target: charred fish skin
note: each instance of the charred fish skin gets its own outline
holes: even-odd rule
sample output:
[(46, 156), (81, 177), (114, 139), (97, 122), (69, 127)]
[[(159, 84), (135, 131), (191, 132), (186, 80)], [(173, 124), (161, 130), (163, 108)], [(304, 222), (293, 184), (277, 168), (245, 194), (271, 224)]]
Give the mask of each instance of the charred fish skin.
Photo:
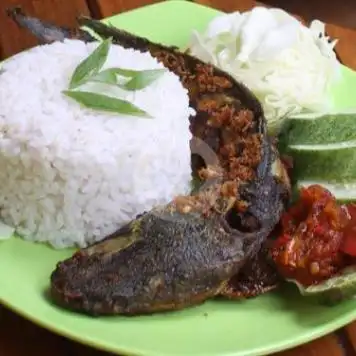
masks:
[(225, 283), (239, 268), (244, 263), (245, 255), (241, 239), (235, 238), (222, 218), (217, 215), (206, 220), (199, 214), (183, 214), (169, 211), (165, 208), (147, 213), (102, 242), (78, 252), (71, 258), (59, 264), (51, 276), (52, 292), (58, 302), (93, 315), (114, 314), (124, 314), (131, 315), (177, 309), (197, 304), (219, 293)]

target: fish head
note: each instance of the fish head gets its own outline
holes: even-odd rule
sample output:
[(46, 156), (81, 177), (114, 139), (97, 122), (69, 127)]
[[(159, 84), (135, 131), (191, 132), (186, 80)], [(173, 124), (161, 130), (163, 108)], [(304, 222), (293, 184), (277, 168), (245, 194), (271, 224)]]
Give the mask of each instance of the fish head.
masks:
[(58, 264), (51, 277), (51, 292), (58, 303), (92, 314), (128, 314), (147, 313), (172, 309), (179, 309), (185, 306), (199, 303), (217, 294), (243, 263), (246, 256), (243, 241), (237, 237), (218, 213), (205, 218), (198, 212), (181, 213), (169, 206), (146, 213), (102, 241), (79, 251), (70, 258)]

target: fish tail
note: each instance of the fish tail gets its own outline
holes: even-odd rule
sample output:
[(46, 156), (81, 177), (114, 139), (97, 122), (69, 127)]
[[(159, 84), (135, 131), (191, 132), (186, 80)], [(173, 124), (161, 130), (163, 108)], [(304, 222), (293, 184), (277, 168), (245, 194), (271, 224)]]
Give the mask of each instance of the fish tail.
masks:
[(17, 6), (18, 7), (8, 8), (6, 11), (7, 14), (18, 26), (27, 30), (38, 39), (39, 42), (45, 44), (54, 42), (59, 41), (61, 42), (68, 38), (76, 39), (80, 39), (86, 41), (91, 41), (95, 39), (86, 32), (81, 30), (72, 30), (64, 27), (56, 26), (48, 22), (43, 21), (37, 18), (28, 16), (26, 14), (21, 7)]

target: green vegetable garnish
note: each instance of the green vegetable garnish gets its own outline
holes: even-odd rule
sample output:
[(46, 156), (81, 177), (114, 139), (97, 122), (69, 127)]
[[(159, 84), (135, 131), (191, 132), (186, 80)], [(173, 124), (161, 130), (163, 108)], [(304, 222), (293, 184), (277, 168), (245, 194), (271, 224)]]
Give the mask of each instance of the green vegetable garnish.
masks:
[(332, 277), (325, 281), (318, 284), (307, 287), (304, 286), (295, 280), (286, 280), (289, 282), (293, 282), (297, 287), (302, 296), (315, 297), (320, 300), (323, 304), (334, 304), (339, 302), (356, 296), (356, 266), (349, 266), (344, 269), (336, 276)]
[[(112, 68), (105, 70), (111, 73), (116, 75), (120, 75), (124, 77), (133, 77), (137, 75), (142, 72), (146, 72), (151, 70), (148, 70), (140, 71), (131, 69), (113, 68)], [(154, 71), (156, 71), (155, 69)]]
[(126, 89), (127, 90), (139, 90), (144, 88), (149, 85), (161, 76), (165, 70), (166, 69), (158, 69), (156, 70), (147, 70), (139, 72), (129, 81), (122, 87)]
[(73, 74), (69, 85), (69, 89), (73, 89), (78, 87), (84, 84), (97, 74), (103, 66), (107, 58), (110, 46), (112, 39), (108, 38), (101, 43), (92, 53), (91, 55), (82, 62), (79, 65), (76, 69)]
[(91, 79), (92, 82), (96, 82), (100, 83), (113, 85), (117, 85), (118, 80), (117, 78), (117, 74), (115, 70), (115, 69), (110, 68), (112, 69), (107, 69), (102, 71), (93, 77)]
[(129, 115), (132, 115), (149, 118), (150, 117), (147, 113), (128, 101), (100, 94), (89, 92), (88, 91), (68, 90), (63, 93), (74, 99), (83, 105), (89, 108), (101, 110), (111, 112), (117, 112)]
[(317, 184), (326, 188), (335, 196), (338, 201), (356, 201), (356, 108), (351, 108), (340, 111), (336, 110), (326, 113), (306, 113), (295, 115), (285, 119), (280, 131), (278, 139), (278, 149), (281, 155), (289, 156), (293, 163), (292, 183), (296, 191), (299, 191), (301, 187), (306, 187), (310, 185)]
[[(164, 69), (136, 70), (117, 68), (110, 68), (100, 71), (105, 63), (108, 55), (112, 38), (108, 38), (101, 43), (92, 53), (90, 56), (80, 63), (74, 72), (69, 85), (69, 90), (63, 91), (64, 94), (88, 108), (112, 112), (149, 118), (149, 114), (128, 101), (110, 96), (105, 95), (98, 93), (76, 90), (81, 86), (90, 82), (95, 82), (108, 85), (113, 85), (125, 90), (130, 91), (141, 90), (148, 86), (160, 77), (166, 70)], [(126, 81), (119, 80), (119, 76), (124, 77)]]
[[(143, 70), (142, 71), (117, 68), (111, 68), (103, 71), (99, 73), (89, 80), (93, 81), (98, 82), (106, 84), (116, 85), (121, 88), (130, 91), (140, 90), (148, 86), (161, 76), (165, 71), (165, 69), (161, 69)], [(124, 84), (118, 83), (118, 79), (117, 79), (120, 75), (127, 78), (131, 79)]]
[[(139, 71), (131, 70), (127, 69), (115, 68), (110, 68), (105, 70), (104, 70), (99, 73), (91, 78), (90, 81), (97, 82), (99, 82), (105, 84), (115, 85), (121, 88), (124, 88), (124, 85), (118, 83), (118, 76), (120, 75), (127, 78), (133, 77), (139, 74), (141, 72)], [(134, 90), (138, 90), (140, 88), (138, 88)], [(147, 71), (142, 71), (143, 73)]]

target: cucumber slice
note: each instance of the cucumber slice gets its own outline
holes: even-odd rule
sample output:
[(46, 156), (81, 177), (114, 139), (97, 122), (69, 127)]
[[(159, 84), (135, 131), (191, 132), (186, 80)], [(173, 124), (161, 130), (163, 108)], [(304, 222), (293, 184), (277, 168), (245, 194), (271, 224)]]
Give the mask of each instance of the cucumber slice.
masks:
[(286, 142), (289, 145), (320, 144), (338, 143), (339, 142), (356, 140), (356, 113), (352, 114), (346, 114), (324, 115), (314, 120), (306, 119), (298, 119), (294, 118), (288, 119), (282, 129), (280, 136), (280, 141), (284, 146)]
[(294, 280), (288, 280), (288, 282), (294, 283), (298, 288), (301, 295), (309, 297), (316, 297), (320, 300), (325, 303), (332, 304), (337, 303), (345, 299), (348, 299), (356, 295), (356, 266), (351, 266), (342, 270), (340, 274), (329, 279), (319, 284), (306, 287), (302, 285), (298, 282)]
[(292, 145), (288, 146), (287, 154), (293, 157), (293, 173), (292, 177), (294, 181), (305, 180), (322, 180), (334, 183), (344, 183), (352, 181), (356, 181), (356, 141), (350, 141), (341, 143), (314, 145)]

